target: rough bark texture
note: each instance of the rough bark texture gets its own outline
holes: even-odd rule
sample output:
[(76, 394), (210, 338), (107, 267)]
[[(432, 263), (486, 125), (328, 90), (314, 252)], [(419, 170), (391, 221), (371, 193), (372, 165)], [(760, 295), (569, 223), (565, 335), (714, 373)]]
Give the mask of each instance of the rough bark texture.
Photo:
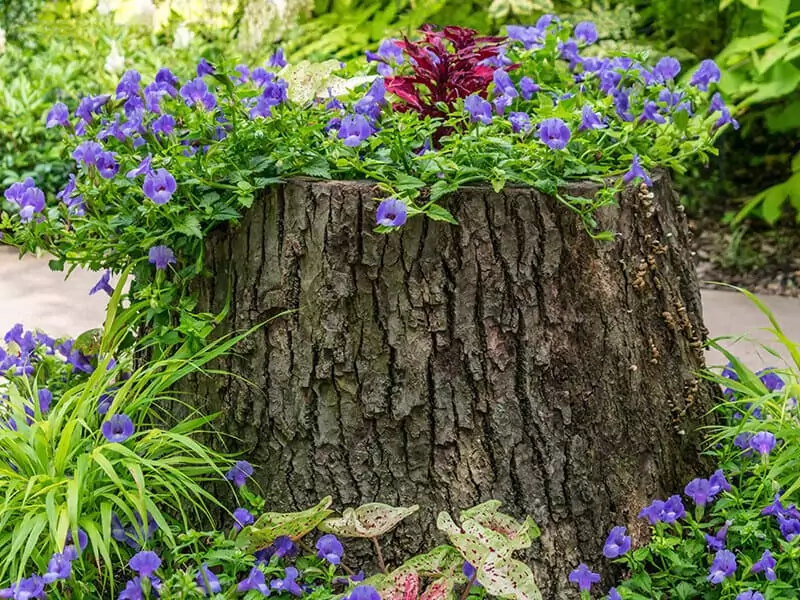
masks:
[[(651, 498), (678, 490), (698, 467), (696, 425), (709, 406), (711, 390), (693, 374), (703, 366), (701, 304), (683, 216), (667, 173), (654, 176), (653, 198), (631, 188), (600, 216), (603, 226), (618, 233), (614, 243), (592, 241), (576, 217), (556, 200), (529, 189), (465, 189), (445, 202), (460, 223), (458, 227), (417, 218), (392, 236), (373, 233), (376, 189), (365, 183), (296, 180), (269, 192), (255, 204), (237, 228), (217, 232), (207, 243), (207, 264), (215, 277), (201, 283), (201, 307), (220, 310), (232, 285), (232, 309), (223, 329), (246, 329), (285, 310), (296, 310), (250, 336), (224, 367), (256, 384), (252, 388), (233, 377), (193, 382), (199, 400), (224, 412), (224, 428), (240, 438), (272, 509), (306, 508), (330, 493), (338, 509), (370, 501), (421, 505), (420, 513), (395, 533), (389, 557), (429, 549), (439, 541), (435, 513), (498, 498), (512, 515), (532, 514), (544, 533), (530, 555), (545, 598), (574, 598), (567, 574), (582, 559), (601, 569), (600, 550), (607, 533), (614, 524), (627, 524), (642, 541), (643, 527), (636, 514)], [(590, 198), (593, 185), (576, 185), (567, 193)]]

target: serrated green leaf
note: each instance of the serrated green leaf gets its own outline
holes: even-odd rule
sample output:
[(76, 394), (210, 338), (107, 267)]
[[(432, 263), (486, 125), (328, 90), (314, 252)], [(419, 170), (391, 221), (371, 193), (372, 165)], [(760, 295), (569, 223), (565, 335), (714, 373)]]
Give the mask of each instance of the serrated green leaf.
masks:
[(175, 226), (176, 231), (185, 235), (199, 238), (203, 238), (203, 235), (199, 219), (194, 215), (189, 214), (180, 223)]

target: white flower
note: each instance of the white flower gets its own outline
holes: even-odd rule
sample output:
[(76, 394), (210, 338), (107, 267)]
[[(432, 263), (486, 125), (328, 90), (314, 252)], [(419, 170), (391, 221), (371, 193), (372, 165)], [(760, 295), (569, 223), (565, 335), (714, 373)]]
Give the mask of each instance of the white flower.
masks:
[(188, 48), (191, 44), (194, 38), (194, 33), (187, 27), (185, 23), (181, 23), (176, 29), (174, 33), (173, 48), (180, 50)]
[(111, 13), (114, 9), (113, 0), (98, 0), (96, 11), (102, 15), (106, 15)]
[(6, 47), (6, 33), (4, 29), (0, 27), (0, 54), (4, 54)]
[(152, 0), (131, 0), (118, 8), (115, 15), (115, 23), (122, 25), (142, 25), (153, 28), (156, 14), (156, 7)]
[(105, 62), (105, 70), (111, 74), (117, 74), (123, 71), (125, 67), (125, 57), (121, 53), (116, 44), (112, 42), (111, 50), (108, 55)]

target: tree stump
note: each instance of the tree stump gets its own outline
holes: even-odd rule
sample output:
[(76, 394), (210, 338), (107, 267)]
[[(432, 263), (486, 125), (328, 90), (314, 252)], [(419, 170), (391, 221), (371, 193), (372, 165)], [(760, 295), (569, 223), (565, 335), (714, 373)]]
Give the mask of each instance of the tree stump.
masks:
[[(641, 542), (647, 529), (636, 513), (655, 497), (678, 491), (699, 468), (697, 427), (710, 405), (712, 389), (695, 375), (703, 367), (701, 303), (684, 218), (667, 173), (657, 172), (652, 190), (627, 188), (616, 207), (605, 208), (598, 217), (603, 227), (617, 232), (614, 242), (593, 241), (573, 213), (555, 199), (528, 188), (511, 188), (498, 193), (484, 187), (465, 188), (445, 201), (459, 226), (418, 218), (389, 236), (373, 233), (377, 191), (370, 183), (294, 180), (264, 193), (237, 227), (217, 231), (208, 239), (206, 265), (214, 277), (199, 283), (200, 309), (221, 310), (231, 288), (231, 311), (221, 329), (243, 330), (291, 309), (243, 342), (238, 353), (221, 366), (250, 381), (251, 386), (234, 377), (201, 379), (192, 384), (199, 403), (223, 412), (223, 429), (241, 439), (239, 447), (254, 464), (270, 510), (307, 508), (329, 493), (338, 509), (371, 501), (422, 506), (418, 514), (396, 531), (386, 553), (391, 557), (432, 548), (440, 539), (434, 522), (438, 511), (465, 508), (495, 497), (514, 516), (532, 515), (544, 532), (530, 555), (545, 599), (577, 596), (566, 575), (582, 560), (603, 571), (602, 544), (612, 525), (626, 524)], [(575, 184), (565, 193), (591, 198), (595, 184)]]

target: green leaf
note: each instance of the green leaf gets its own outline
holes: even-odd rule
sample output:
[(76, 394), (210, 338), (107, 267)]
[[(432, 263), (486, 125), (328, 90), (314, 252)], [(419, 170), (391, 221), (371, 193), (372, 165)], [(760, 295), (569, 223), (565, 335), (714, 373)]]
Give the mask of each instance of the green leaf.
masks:
[(762, 13), (762, 23), (767, 30), (776, 35), (782, 34), (784, 30), (790, 5), (790, 0), (759, 0), (758, 8)]
[(449, 211), (440, 205), (436, 204), (431, 204), (425, 211), (426, 216), (432, 220), (443, 221), (456, 225), (459, 223), (457, 221)]
[(344, 511), (342, 517), (332, 518), (326, 520), (319, 525), (320, 531), (328, 532), (345, 537), (371, 538), (378, 537), (392, 530), (403, 520), (418, 510), (418, 504), (410, 507), (395, 507), (380, 503), (368, 503), (355, 509), (349, 508)]
[(175, 226), (176, 231), (185, 235), (196, 237), (202, 239), (203, 235), (200, 222), (198, 218), (194, 215), (190, 214), (184, 218), (182, 222)]
[(778, 221), (782, 214), (783, 206), (787, 198), (786, 190), (783, 184), (778, 184), (769, 188), (760, 194), (762, 197), (761, 216), (771, 225)]
[(294, 540), (298, 540), (319, 526), (331, 513), (329, 509), (333, 499), (329, 496), (323, 499), (318, 505), (304, 511), (289, 513), (265, 513), (251, 526), (244, 528), (238, 535), (236, 540), (237, 546), (244, 549), (248, 554), (267, 547), (277, 538), (281, 536), (287, 536)]

